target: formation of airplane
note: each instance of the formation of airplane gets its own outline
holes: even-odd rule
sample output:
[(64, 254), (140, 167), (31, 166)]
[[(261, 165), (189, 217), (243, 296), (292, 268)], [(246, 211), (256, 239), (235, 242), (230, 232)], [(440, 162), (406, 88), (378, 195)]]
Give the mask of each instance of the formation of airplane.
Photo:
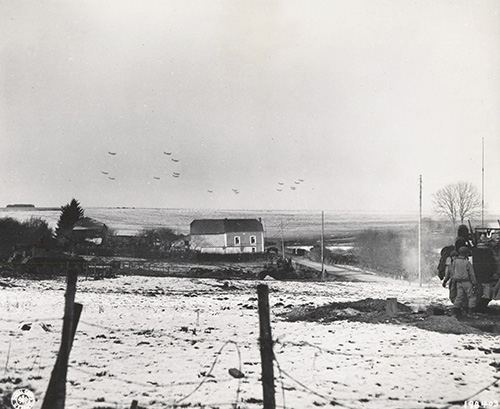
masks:
[[(289, 186), (290, 190), (295, 191), (298, 185), (300, 185), (306, 181), (301, 178), (297, 178), (299, 179), (293, 181), (293, 185)], [(173, 152), (169, 151), (163, 151), (164, 156), (170, 156), (171, 161), (175, 163), (179, 163), (180, 159), (172, 157)], [(282, 181), (278, 181), (276, 189), (277, 192), (283, 192), (286, 183)], [(109, 171), (101, 170), (101, 174), (105, 175), (108, 179), (112, 181), (116, 180), (116, 177), (109, 176)], [(171, 173), (173, 178), (180, 178), (181, 175), (180, 172), (175, 171)], [(232, 192), (236, 195), (240, 194), (240, 190), (236, 188), (231, 188)], [(118, 152), (108, 151), (108, 155), (112, 156), (116, 156)], [(161, 176), (153, 176), (153, 180), (161, 180)], [(211, 189), (207, 189), (207, 193), (212, 194), (215, 192)]]
[[(290, 190), (296, 190), (298, 185), (302, 184), (304, 181), (305, 180), (300, 178), (298, 179), (293, 181), (293, 185), (292, 183), (290, 187), (289, 185)], [(275, 188), (277, 192), (282, 192), (285, 185), (285, 182), (280, 181), (278, 182), (277, 183), (277, 187)]]

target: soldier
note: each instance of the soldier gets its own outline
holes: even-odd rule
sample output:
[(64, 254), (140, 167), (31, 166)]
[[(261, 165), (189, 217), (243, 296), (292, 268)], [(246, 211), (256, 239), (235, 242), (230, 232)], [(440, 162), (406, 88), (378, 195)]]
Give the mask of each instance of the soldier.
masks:
[(447, 287), (446, 286), (449, 281), (449, 300), (453, 303), (456, 297), (457, 293), (457, 287), (456, 282), (451, 279), (451, 272), (452, 264), (458, 256), (458, 251), (452, 250), (449, 257), (447, 257), (445, 265), (445, 275), (442, 283), (443, 287)]
[(450, 272), (451, 279), (456, 283), (457, 293), (454, 302), (454, 315), (459, 315), (463, 311), (469, 311), (475, 308), (477, 301), (474, 289), (478, 284), (473, 267), (468, 258), (470, 254), (469, 248), (463, 246), (459, 248), (458, 256), (451, 265)]
[(461, 247), (472, 247), (472, 243), (471, 243), (469, 230), (467, 226), (462, 224), (458, 226), (457, 233), (457, 237), (455, 243), (455, 250), (458, 252)]

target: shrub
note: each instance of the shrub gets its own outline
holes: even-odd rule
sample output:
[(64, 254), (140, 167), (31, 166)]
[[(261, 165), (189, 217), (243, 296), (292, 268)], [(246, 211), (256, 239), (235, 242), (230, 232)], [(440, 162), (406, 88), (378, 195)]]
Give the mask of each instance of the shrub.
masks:
[(11, 218), (2, 218), (0, 221), (0, 259), (6, 260), (16, 250), (29, 249), (33, 247), (48, 249), (53, 248), (55, 244), (53, 237), (53, 231), (44, 220), (37, 218), (30, 218), (29, 220), (21, 222)]

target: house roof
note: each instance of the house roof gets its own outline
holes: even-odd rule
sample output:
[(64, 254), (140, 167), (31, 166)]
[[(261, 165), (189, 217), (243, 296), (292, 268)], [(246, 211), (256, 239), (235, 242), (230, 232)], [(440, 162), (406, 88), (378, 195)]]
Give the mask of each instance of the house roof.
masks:
[(97, 230), (99, 231), (106, 228), (106, 225), (94, 219), (87, 217), (85, 217), (76, 222), (73, 228), (74, 231), (82, 231)]
[(254, 219), (198, 219), (191, 222), (190, 229), (190, 235), (203, 234), (219, 234), (231, 232), (263, 232), (263, 227), (261, 221)]

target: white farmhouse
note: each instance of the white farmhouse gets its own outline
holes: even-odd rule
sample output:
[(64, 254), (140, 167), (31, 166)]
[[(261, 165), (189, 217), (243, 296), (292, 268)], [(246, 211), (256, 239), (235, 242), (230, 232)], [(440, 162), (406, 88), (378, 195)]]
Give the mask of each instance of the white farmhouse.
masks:
[(261, 220), (253, 219), (201, 219), (193, 221), (190, 225), (190, 246), (191, 250), (207, 253), (229, 254), (242, 253), (260, 253), (264, 252), (264, 230)]

